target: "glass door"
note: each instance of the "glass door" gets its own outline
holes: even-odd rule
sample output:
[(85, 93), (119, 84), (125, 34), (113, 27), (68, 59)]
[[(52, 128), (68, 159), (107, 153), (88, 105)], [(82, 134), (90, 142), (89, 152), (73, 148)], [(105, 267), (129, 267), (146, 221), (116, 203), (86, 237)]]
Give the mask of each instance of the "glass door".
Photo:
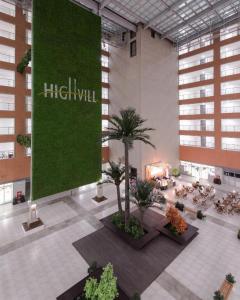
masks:
[(6, 184), (0, 185), (0, 204), (3, 204), (12, 202), (13, 198), (13, 185), (11, 182), (10, 184)]

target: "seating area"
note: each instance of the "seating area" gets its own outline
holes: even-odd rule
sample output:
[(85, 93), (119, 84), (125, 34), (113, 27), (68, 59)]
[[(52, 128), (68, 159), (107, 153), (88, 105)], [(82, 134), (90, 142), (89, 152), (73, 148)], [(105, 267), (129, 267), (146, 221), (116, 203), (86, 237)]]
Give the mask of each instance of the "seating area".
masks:
[(216, 210), (219, 214), (229, 214), (231, 215), (236, 214), (240, 214), (240, 194), (237, 192), (230, 192), (224, 197), (221, 198), (223, 199), (219, 199), (214, 202), (214, 206)]

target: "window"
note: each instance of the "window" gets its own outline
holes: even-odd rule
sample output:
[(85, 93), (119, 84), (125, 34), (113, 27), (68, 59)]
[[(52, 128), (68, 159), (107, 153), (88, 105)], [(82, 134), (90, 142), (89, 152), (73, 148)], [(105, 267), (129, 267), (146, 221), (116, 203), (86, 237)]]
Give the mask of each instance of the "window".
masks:
[(13, 135), (15, 132), (15, 119), (13, 118), (0, 118), (0, 135)]
[(108, 122), (109, 124), (108, 120), (102, 120), (102, 131), (107, 131), (107, 130), (109, 126)]
[(31, 156), (31, 148), (29, 147), (27, 148), (26, 149), (26, 156)]
[(102, 50), (103, 50), (108, 52), (109, 50), (109, 45), (107, 43), (103, 42), (102, 42), (101, 47), (102, 45)]
[(107, 104), (102, 104), (102, 114), (104, 115), (108, 115), (109, 113), (109, 105)]
[(136, 56), (137, 52), (136, 43), (136, 39), (134, 42), (133, 40), (130, 44), (130, 57), (132, 57)]
[(108, 88), (102, 88), (102, 99), (108, 99), (109, 97), (109, 92)]
[(136, 32), (132, 31), (130, 31), (130, 39), (132, 39), (136, 37)]
[(109, 147), (109, 141), (106, 141), (102, 143), (102, 147)]
[(2, 0), (0, 0), (0, 12), (6, 14), (10, 15), (11, 16), (15, 17), (15, 5), (13, 4), (8, 3)]
[(33, 44), (32, 43), (32, 34), (31, 30), (27, 29), (26, 32), (26, 43), (29, 45)]
[(32, 129), (32, 125), (31, 118), (27, 118), (26, 121), (26, 132), (27, 134), (31, 134)]
[(15, 87), (15, 72), (10, 70), (2, 69), (0, 69), (0, 85), (2, 86)]
[(32, 110), (32, 97), (30, 96), (26, 96), (25, 100), (26, 106), (26, 110), (27, 112), (31, 112)]
[(109, 67), (109, 60), (108, 56), (102, 56), (101, 58), (101, 62), (103, 67)]
[(3, 111), (14, 111), (15, 109), (15, 96), (10, 94), (0, 94), (0, 110)]
[(13, 183), (10, 183), (6, 184), (1, 184), (0, 187), (0, 204), (3, 204), (12, 202), (13, 198)]
[(15, 25), (7, 22), (5, 22), (1, 20), (0, 21), (0, 36), (5, 38), (15, 40)]
[(25, 12), (26, 20), (29, 24), (30, 23), (32, 22), (32, 12), (30, 11), (25, 11), (24, 14)]
[(4, 143), (0, 143), (0, 159), (9, 159), (14, 158), (14, 142), (2, 142)]
[(11, 63), (15, 63), (15, 48), (3, 45), (0, 45), (0, 61)]
[(28, 73), (26, 75), (26, 88), (30, 90), (32, 89), (32, 75)]
[(109, 76), (108, 72), (104, 72), (103, 70), (102, 75), (102, 82), (107, 83), (109, 82)]

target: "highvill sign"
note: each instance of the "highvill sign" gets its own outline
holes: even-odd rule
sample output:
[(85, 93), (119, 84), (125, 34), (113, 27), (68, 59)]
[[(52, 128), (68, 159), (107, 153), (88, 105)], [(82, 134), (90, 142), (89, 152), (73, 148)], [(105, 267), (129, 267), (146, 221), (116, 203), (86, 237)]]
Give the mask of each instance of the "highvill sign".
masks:
[(68, 80), (68, 85), (64, 85), (60, 86), (57, 84), (52, 84), (44, 83), (44, 93), (43, 91), (44, 98), (67, 100), (71, 101), (72, 100), (76, 101), (85, 102), (96, 103), (96, 94), (94, 90), (82, 89), (78, 88), (77, 85), (77, 79), (69, 77)]

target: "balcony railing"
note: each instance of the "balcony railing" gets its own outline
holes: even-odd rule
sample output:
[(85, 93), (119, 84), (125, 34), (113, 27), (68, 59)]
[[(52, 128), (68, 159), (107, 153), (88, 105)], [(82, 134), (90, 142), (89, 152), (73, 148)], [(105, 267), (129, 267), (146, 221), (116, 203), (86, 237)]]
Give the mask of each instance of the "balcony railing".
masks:
[(240, 111), (240, 106), (233, 106), (231, 107), (222, 107), (221, 112), (224, 113), (239, 113)]
[(181, 94), (180, 93), (179, 98), (181, 100), (190, 99), (197, 98), (208, 97), (213, 96), (213, 91), (211, 90), (201, 90), (199, 91), (191, 93)]
[(15, 109), (15, 104), (13, 103), (4, 102), (0, 102), (0, 110), (7, 111), (14, 111)]
[(0, 159), (9, 159), (14, 158), (14, 150), (8, 150), (4, 151), (0, 151)]
[(0, 12), (7, 14), (11, 16), (15, 16), (15, 10), (10, 8), (3, 5), (0, 5)]
[(240, 132), (240, 125), (223, 125), (222, 127), (222, 131), (227, 132)]
[(195, 141), (186, 141), (182, 140), (181, 142), (180, 140), (180, 145), (183, 146), (197, 147), (208, 148), (214, 148), (215, 146), (213, 142), (206, 142), (206, 145), (201, 145), (201, 142)]
[(222, 95), (231, 94), (240, 93), (240, 85), (239, 87), (235, 87), (227, 88), (224, 89), (224, 88), (221, 89), (221, 93)]
[(11, 63), (15, 63), (15, 56), (7, 54), (0, 52), (0, 61), (8, 62)]
[(180, 47), (179, 51), (179, 55), (181, 55), (197, 49), (205, 47), (212, 44), (213, 43), (213, 39), (212, 38), (204, 41), (199, 41), (199, 40), (194, 42), (190, 42), (190, 43), (181, 47)]
[(237, 68), (226, 69), (221, 71), (221, 76), (227, 76), (240, 74), (240, 67), (235, 67)]
[(179, 64), (179, 68), (180, 70), (196, 66), (203, 64), (205, 64), (209, 62), (212, 62), (213, 60), (213, 56), (211, 56), (201, 59), (185, 63), (181, 63)]
[(233, 28), (230, 30), (221, 32), (220, 39), (223, 40), (230, 39), (228, 38), (234, 37), (238, 35), (240, 35), (240, 26)]
[(14, 134), (15, 130), (15, 128), (13, 127), (0, 127), (0, 135), (10, 135)]
[(240, 54), (240, 48), (235, 49), (229, 50), (222, 52), (221, 53), (221, 58), (225, 58), (233, 56), (238, 55)]
[(224, 150), (235, 151), (240, 151), (240, 144), (231, 144), (223, 143), (222, 145), (222, 149)]
[(16, 33), (12, 32), (2, 29), (0, 29), (0, 36), (5, 38), (15, 40), (15, 34)]
[(214, 126), (212, 125), (200, 126), (202, 125), (180, 125), (180, 130), (184, 130), (197, 131), (214, 131)]
[(180, 86), (181, 84), (185, 84), (197, 82), (207, 80), (213, 79), (213, 74), (209, 73), (205, 74), (201, 74), (197, 76), (193, 77), (180, 78), (179, 81)]
[(15, 85), (15, 80), (7, 78), (0, 78), (0, 85), (3, 86), (14, 87)]
[(180, 110), (180, 115), (191, 115), (206, 114), (213, 114), (214, 112), (214, 108), (206, 108), (203, 110), (199, 109), (201, 108), (197, 108), (195, 109), (184, 109)]

